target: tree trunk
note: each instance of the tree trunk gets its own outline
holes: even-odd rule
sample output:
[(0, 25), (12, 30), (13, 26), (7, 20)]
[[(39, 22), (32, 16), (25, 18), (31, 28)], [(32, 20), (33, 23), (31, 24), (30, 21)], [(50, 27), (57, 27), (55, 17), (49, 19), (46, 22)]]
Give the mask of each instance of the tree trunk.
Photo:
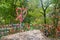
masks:
[(46, 24), (46, 10), (44, 10), (44, 24)]

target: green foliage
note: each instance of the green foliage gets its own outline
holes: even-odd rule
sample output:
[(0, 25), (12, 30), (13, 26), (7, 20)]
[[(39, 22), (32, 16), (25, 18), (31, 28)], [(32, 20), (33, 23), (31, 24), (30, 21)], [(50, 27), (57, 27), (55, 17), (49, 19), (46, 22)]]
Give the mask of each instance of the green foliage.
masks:
[[(29, 11), (27, 17), (25, 19), (24, 22), (29, 22), (30, 23), (34, 21), (34, 19), (39, 18), (42, 14), (39, 14), (39, 11), (40, 9), (38, 10), (38, 9), (35, 9), (36, 7), (38, 7), (39, 0), (37, 1), (37, 0), (34, 1), (35, 0), (27, 1), (27, 0), (1, 0), (0, 2), (2, 3), (0, 3), (0, 8), (1, 10), (0, 10), (0, 18), (2, 17), (2, 19), (0, 19), (0, 22), (4, 24), (10, 24), (10, 23), (19, 23), (17, 21), (14, 20), (16, 19), (16, 11), (15, 11), (16, 10), (16, 7), (22, 7), (23, 5), (24, 7), (28, 7), (28, 10)], [(30, 4), (32, 4), (30, 5)], [(36, 17), (36, 16), (38, 16)], [(38, 2), (38, 3), (37, 2)], [(32, 5), (32, 6), (31, 5)], [(31, 7), (30, 7), (31, 6)], [(29, 10), (30, 10), (30, 11)], [(33, 11), (33, 12), (32, 12)], [(38, 15), (39, 14), (39, 15)], [(3, 21), (4, 20), (4, 21)]]

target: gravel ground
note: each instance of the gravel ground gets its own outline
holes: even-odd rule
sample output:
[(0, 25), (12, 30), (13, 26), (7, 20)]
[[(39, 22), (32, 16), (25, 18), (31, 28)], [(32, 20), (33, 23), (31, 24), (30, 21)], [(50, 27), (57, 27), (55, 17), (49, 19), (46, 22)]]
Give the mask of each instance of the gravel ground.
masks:
[(37, 30), (29, 30), (31, 31), (17, 33), (15, 34), (10, 35), (6, 36), (4, 36), (0, 39), (3, 40), (53, 40), (53, 39), (45, 37), (45, 36), (41, 31)]

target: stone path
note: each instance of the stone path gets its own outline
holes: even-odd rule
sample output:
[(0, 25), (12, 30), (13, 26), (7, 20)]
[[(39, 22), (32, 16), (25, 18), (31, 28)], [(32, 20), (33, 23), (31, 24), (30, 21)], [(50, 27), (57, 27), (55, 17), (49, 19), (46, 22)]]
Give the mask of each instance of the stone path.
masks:
[(30, 30), (30, 31), (18, 33), (15, 34), (2, 37), (1, 40), (51, 40), (49, 38), (45, 37), (41, 31), (37, 30)]

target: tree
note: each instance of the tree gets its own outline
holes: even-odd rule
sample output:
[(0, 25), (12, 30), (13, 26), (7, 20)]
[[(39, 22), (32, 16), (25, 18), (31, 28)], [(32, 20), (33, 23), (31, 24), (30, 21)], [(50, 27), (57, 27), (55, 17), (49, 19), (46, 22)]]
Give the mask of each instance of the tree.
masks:
[[(48, 1), (46, 0), (47, 1), (41, 0), (39, 1), (41, 1), (41, 5), (43, 12), (40, 12), (43, 14), (44, 18), (44, 24), (46, 24), (46, 13), (47, 9), (49, 6), (51, 4), (49, 0)], [(45, 3), (44, 4), (44, 2), (45, 2)]]

